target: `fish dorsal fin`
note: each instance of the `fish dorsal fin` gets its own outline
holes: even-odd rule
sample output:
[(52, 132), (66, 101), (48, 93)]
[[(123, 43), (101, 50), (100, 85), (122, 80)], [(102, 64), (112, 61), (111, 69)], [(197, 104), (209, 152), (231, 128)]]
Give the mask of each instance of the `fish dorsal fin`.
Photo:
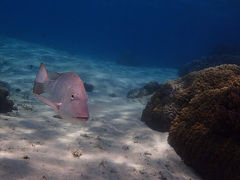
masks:
[(55, 72), (53, 71), (49, 71), (48, 74), (49, 79), (51, 80), (55, 80), (60, 76), (61, 76), (62, 73)]
[(47, 71), (45, 66), (42, 62), (40, 66), (40, 67), (37, 73), (34, 83), (33, 89), (33, 93), (37, 94), (41, 94), (45, 92), (45, 86), (46, 84), (49, 80)]
[(40, 66), (40, 67), (36, 76), (35, 82), (40, 83), (44, 83), (49, 80), (48, 78), (48, 74), (45, 66), (42, 62)]

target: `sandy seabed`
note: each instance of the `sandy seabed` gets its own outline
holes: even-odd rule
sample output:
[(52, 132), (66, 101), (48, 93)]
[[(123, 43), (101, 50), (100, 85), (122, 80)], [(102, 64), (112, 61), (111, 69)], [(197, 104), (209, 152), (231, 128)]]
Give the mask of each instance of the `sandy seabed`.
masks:
[[(121, 66), (109, 61), (94, 60), (89, 58), (72, 55), (65, 52), (53, 50), (42, 46), (10, 38), (0, 37), (0, 80), (8, 82), (11, 86), (11, 96), (19, 110), (6, 114), (0, 114), (0, 180), (86, 180), (90, 179), (97, 180), (109, 179), (114, 180), (140, 180), (144, 179), (155, 180), (201, 180), (191, 168), (187, 167), (167, 142), (168, 133), (161, 133), (150, 129), (140, 120), (142, 111), (146, 104), (147, 99), (139, 100), (128, 100), (125, 95), (129, 89), (140, 87), (150, 81), (157, 81), (161, 83), (177, 77), (176, 69), (156, 68), (141, 68)], [(94, 85), (94, 92), (88, 93), (89, 99), (90, 119), (86, 122), (79, 122), (56, 118), (57, 113), (32, 95), (31, 91), (34, 79), (40, 63), (44, 62), (48, 70), (63, 72), (76, 72), (86, 82)]]

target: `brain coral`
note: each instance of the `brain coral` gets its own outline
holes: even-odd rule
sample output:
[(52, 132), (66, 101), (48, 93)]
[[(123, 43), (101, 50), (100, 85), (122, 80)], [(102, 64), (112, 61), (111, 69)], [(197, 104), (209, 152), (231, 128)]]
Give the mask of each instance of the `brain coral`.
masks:
[(206, 179), (231, 180), (235, 180), (240, 179), (240, 96), (240, 67), (232, 65), (225, 65), (212, 68), (206, 69), (194, 74), (194, 80), (192, 80), (193, 75), (190, 75), (190, 80), (188, 81), (191, 85), (186, 89), (185, 93), (191, 97), (187, 104), (180, 110), (172, 122), (168, 138), (169, 144), (173, 146), (175, 150), (185, 162), (199, 172), (200, 175)]

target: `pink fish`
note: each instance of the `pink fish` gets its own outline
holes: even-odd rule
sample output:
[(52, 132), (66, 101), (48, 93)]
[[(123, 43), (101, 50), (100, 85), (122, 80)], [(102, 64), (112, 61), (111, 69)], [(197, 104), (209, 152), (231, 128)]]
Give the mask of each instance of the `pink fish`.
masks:
[[(43, 63), (42, 62), (35, 79), (33, 89), (33, 93), (43, 102), (52, 107), (58, 111), (61, 117), (65, 117), (76, 118), (85, 121), (89, 119), (88, 107), (87, 103), (88, 97), (85, 90), (83, 83), (79, 76), (73, 72), (62, 73), (50, 72), (48, 73)], [(45, 92), (49, 94), (49, 98), (40, 94), (46, 93)]]

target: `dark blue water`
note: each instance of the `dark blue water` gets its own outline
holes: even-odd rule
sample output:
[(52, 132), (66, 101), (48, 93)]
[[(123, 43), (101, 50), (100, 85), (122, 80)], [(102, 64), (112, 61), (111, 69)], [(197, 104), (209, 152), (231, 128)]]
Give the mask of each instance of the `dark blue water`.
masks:
[(102, 59), (102, 58), (115, 60), (122, 59), (133, 59), (133, 64), (137, 64), (145, 66), (154, 66), (175, 67), (183, 63), (207, 54), (214, 47), (220, 43), (224, 43), (236, 45), (240, 44), (240, 0), (87, 0), (83, 1), (79, 0), (0, 0), (0, 34), (46, 45), (53, 48), (65, 50), (72, 53)]

